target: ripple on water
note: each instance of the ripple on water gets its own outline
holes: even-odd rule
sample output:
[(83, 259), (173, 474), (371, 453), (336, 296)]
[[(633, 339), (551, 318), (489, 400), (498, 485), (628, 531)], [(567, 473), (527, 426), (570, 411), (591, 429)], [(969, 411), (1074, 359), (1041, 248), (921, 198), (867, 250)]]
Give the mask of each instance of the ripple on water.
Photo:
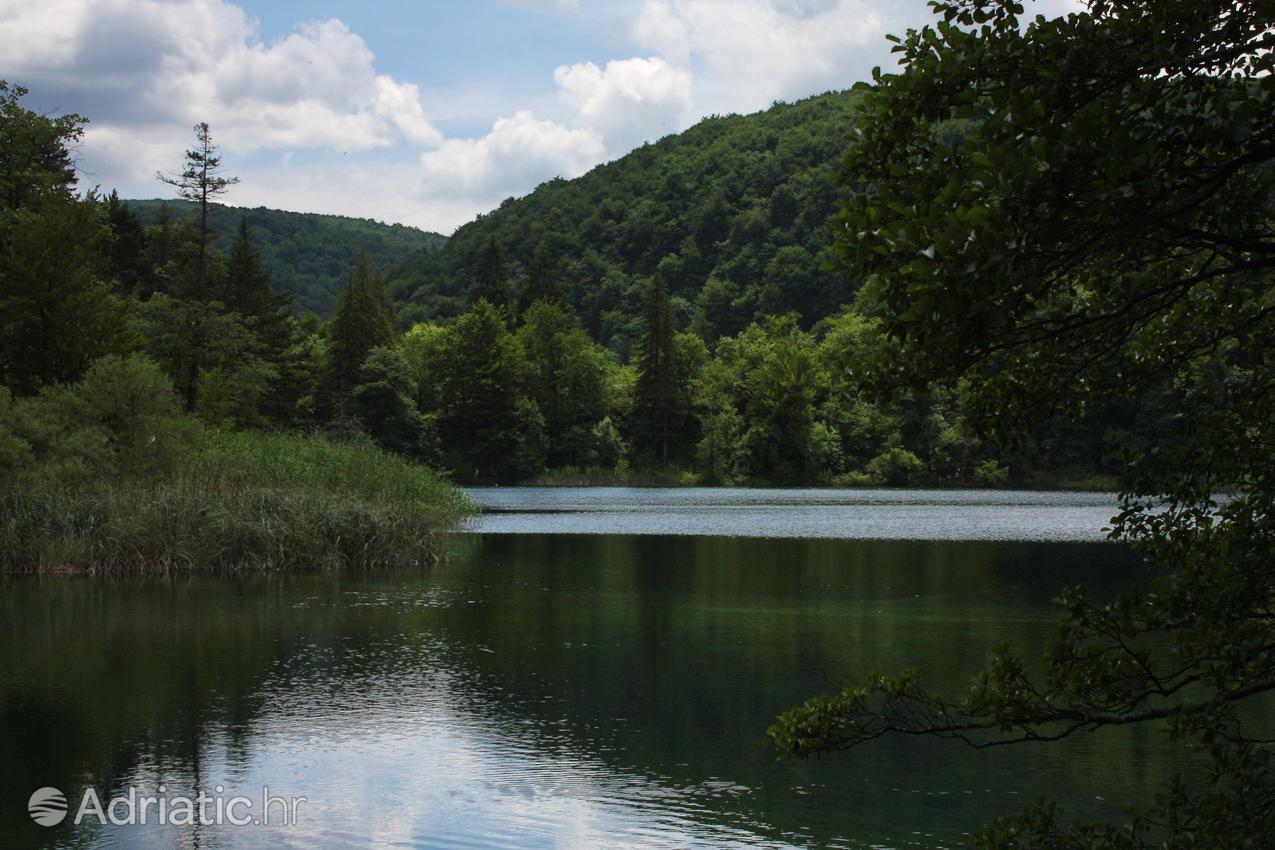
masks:
[(512, 488), (475, 488), (470, 491), (486, 512), (471, 522), (467, 530), (485, 534), (613, 534), (692, 535), (821, 539), (1083, 541), (1101, 540), (1117, 509), (1115, 494), (1029, 491), (937, 490), (793, 490), (677, 488)]

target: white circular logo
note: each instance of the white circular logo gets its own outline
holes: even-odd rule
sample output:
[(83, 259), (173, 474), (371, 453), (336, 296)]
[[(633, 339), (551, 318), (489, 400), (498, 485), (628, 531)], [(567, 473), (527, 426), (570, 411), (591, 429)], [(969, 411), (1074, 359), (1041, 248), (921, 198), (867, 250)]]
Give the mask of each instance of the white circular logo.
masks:
[(37, 824), (47, 827), (57, 826), (65, 819), (67, 812), (67, 801), (65, 796), (59, 789), (52, 787), (42, 787), (33, 793), (29, 800), (28, 807), (30, 815)]

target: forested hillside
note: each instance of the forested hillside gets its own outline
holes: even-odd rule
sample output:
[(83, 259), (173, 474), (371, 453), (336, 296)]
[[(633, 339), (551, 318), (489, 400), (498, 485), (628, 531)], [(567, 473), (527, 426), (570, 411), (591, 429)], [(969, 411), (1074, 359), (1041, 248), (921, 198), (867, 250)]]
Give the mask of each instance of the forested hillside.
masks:
[(852, 298), (848, 277), (823, 268), (833, 260), (832, 220), (840, 197), (833, 178), (841, 165), (855, 95), (830, 93), (750, 115), (708, 118), (685, 132), (642, 147), (573, 181), (554, 180), (457, 230), (440, 253), (419, 252), (389, 278), (409, 320), (457, 315), (472, 301), (484, 269), (499, 268), (509, 297), (529, 304), (546, 277), (555, 278), (593, 338), (626, 355), (639, 332), (635, 318), (645, 280), (659, 270), (672, 296), (678, 326), (693, 329), (708, 342), (739, 332), (760, 315), (798, 312), (807, 328)]
[[(292, 212), (262, 208), (241, 208), (212, 204), (209, 211), (210, 225), (214, 231), (211, 246), (223, 252), (230, 251), (241, 217), (245, 217), (276, 292), (293, 294), (295, 309), (329, 315), (359, 251), (366, 250), (373, 265), (383, 269), (394, 269), (415, 253), (435, 251), (445, 243), (446, 237), (399, 224), (389, 225), (366, 219)], [(148, 226), (159, 223), (166, 206), (174, 219), (195, 219), (199, 205), (183, 200), (129, 200), (128, 207)]]

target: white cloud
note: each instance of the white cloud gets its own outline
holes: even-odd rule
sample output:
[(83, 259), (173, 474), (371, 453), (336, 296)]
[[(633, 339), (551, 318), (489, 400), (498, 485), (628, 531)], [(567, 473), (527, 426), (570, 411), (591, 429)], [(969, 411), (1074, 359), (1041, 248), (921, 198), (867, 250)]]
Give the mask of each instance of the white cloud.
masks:
[(668, 2), (645, 2), (632, 27), (632, 33), (636, 42), (655, 51), (675, 64), (683, 65), (689, 62), (691, 53), (691, 39), (687, 23)]
[(631, 30), (635, 42), (676, 62), (693, 61), (697, 68), (694, 92), (695, 106), (700, 113), (756, 110), (777, 99), (793, 99), (835, 88), (845, 88), (865, 77), (873, 63), (884, 61), (889, 49), (882, 36), (899, 20), (900, 4), (855, 0), (733, 0), (728, 5), (717, 0), (646, 0)]
[(170, 164), (175, 152), (183, 150), (194, 122), (209, 121), (216, 140), (230, 153), (247, 153), (261, 148), (322, 147), (344, 151), (390, 147), (404, 141), (419, 145), (438, 145), (443, 138), (424, 116), (417, 87), (374, 72), (372, 51), (338, 19), (304, 24), (294, 34), (265, 44), (242, 9), (222, 0), (60, 0), (38, 4), (1, 0), (0, 13), (0, 71), (40, 92), (44, 99), (74, 105), (92, 118), (83, 151), (86, 167), (106, 174), (138, 175)]
[[(893, 63), (883, 35), (933, 20), (923, 0), (616, 0), (600, 5), (568, 0), (508, 0), (504, 2), (562, 17), (561, 26), (593, 34), (618, 57), (604, 63), (566, 54), (544, 68), (539, 91), (478, 73), (463, 84), (422, 90), (415, 83), (378, 72), (373, 48), (339, 19), (300, 23), (291, 34), (266, 41), (255, 21), (230, 0), (0, 0), (0, 77), (31, 87), (35, 108), (85, 113), (91, 119), (79, 159), (85, 186), (117, 187), (128, 196), (152, 196), (159, 191), (153, 172), (177, 167), (197, 121), (209, 121), (230, 172), (244, 181), (227, 196), (231, 202), (364, 216), (448, 231), (511, 195), (521, 195), (553, 176), (572, 177), (643, 142), (682, 129), (704, 114), (762, 109), (775, 99), (795, 99), (865, 79), (872, 65)], [(1028, 14), (1075, 10), (1081, 0), (1039, 0)], [(445, 138), (433, 122), (461, 123), (475, 138)]]
[(606, 155), (606, 146), (598, 133), (588, 128), (569, 128), (550, 121), (535, 118), (530, 112), (520, 111), (511, 117), (498, 119), (486, 136), (476, 139), (447, 140), (438, 150), (425, 153), (421, 158), (427, 185), (433, 192), (440, 188), (457, 192), (499, 198), (528, 191), (535, 183), (555, 176), (574, 177), (589, 169)]
[(676, 68), (660, 58), (635, 58), (608, 62), (604, 69), (592, 63), (559, 66), (553, 75), (564, 99), (575, 111), (580, 122), (601, 134), (612, 152), (622, 153), (642, 142), (683, 129), (691, 113), (691, 76), (688, 71)]

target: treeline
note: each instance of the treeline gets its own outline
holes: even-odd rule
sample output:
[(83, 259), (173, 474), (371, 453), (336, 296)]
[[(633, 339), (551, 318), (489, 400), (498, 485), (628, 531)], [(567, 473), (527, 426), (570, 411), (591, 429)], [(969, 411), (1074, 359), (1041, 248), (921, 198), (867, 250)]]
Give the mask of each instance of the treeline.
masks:
[(525, 307), (530, 303), (540, 257), (552, 257), (560, 266), (563, 297), (592, 338), (628, 359), (642, 333), (639, 314), (645, 283), (658, 271), (667, 284), (678, 326), (690, 328), (710, 345), (722, 336), (734, 336), (763, 315), (796, 312), (806, 328), (837, 312), (854, 295), (848, 277), (834, 269), (834, 217), (842, 200), (835, 182), (858, 96), (841, 91), (773, 107), (757, 114), (707, 118), (685, 132), (642, 147), (575, 180), (553, 180), (458, 229), (440, 252), (420, 252), (388, 276), (391, 289), (400, 300), (405, 324), (457, 316), (474, 301), (491, 244), (498, 245), (506, 263), (512, 295)]
[[(261, 429), (318, 431), (343, 440), (370, 439), (381, 448), (474, 482), (540, 481), (885, 485), (1091, 482), (1117, 462), (1106, 454), (1112, 436), (1137, 426), (1135, 410), (1055, 422), (1014, 449), (993, 449), (969, 426), (961, 387), (902, 387), (885, 403), (862, 394), (855, 374), (881, 348), (871, 284), (838, 309), (770, 311), (709, 333), (669, 282), (669, 265), (656, 262), (648, 275), (628, 271), (628, 290), (608, 310), (623, 316), (625, 345), (591, 332), (589, 313), (578, 306), (568, 261), (539, 243), (524, 269), (491, 236), (466, 271), (470, 304), (458, 314), (404, 325), (390, 287), (366, 253), (350, 268), (330, 319), (295, 315), (288, 296), (275, 293), (247, 220), (241, 220), (228, 252), (219, 251), (196, 219), (165, 219), (149, 227), (118, 197), (77, 196), (66, 150), (83, 120), (76, 116), (50, 120), (23, 110), (7, 88), (5, 120), (37, 137), (30, 159), (45, 166), (7, 171), (0, 277), (4, 332), (0, 347), (0, 381), (17, 399), (52, 397), (92, 373), (108, 387), (112, 368), (142, 395), (155, 395), (153, 375), (137, 364), (140, 355), (176, 393), (178, 414), (211, 430)], [(58, 428), (15, 428), (32, 455), (72, 452)], [(842, 101), (825, 97), (805, 104), (826, 111)], [(805, 138), (798, 128), (775, 144), (781, 148)], [(204, 156), (216, 160), (203, 126)]]
[[(225, 255), (209, 245), (210, 228), (171, 220), (147, 229), (117, 196), (78, 195), (69, 150), (81, 136), (84, 119), (76, 115), (48, 118), (21, 107), (22, 88), (0, 83), (0, 311), (0, 571), (56, 569), (137, 570), (343, 567), (424, 562), (438, 556), (438, 535), (473, 509), (468, 500), (427, 469), (380, 450), (352, 431), (339, 441), (311, 426), (327, 419), (339, 349), (317, 317), (294, 318), (288, 297), (274, 293), (246, 222)], [(187, 157), (202, 157), (208, 168), (187, 167), (186, 173), (214, 180), (218, 162), (206, 125), (199, 126), (200, 143)]]
[[(826, 484), (848, 486), (966, 485), (993, 486), (1010, 482), (1043, 485), (1102, 486), (1119, 461), (1111, 452), (1120, 437), (1139, 425), (1137, 409), (1109, 410), (1092, 419), (1055, 420), (1012, 449), (999, 449), (982, 440), (964, 412), (964, 387), (900, 388), (888, 402), (873, 401), (861, 390), (855, 372), (882, 348), (870, 287), (854, 303), (806, 331), (796, 313), (765, 317), (711, 345), (691, 330), (679, 327), (673, 300), (660, 274), (647, 280), (638, 317), (641, 331), (628, 362), (590, 338), (570, 304), (551, 295), (534, 301), (522, 310), (482, 298), (456, 319), (416, 324), (402, 336), (391, 333), (365, 339), (365, 363), (348, 399), (348, 415), (384, 446), (416, 452), (472, 481), (570, 483)], [(340, 311), (333, 320), (333, 334), (348, 321)], [(371, 310), (377, 298), (360, 299)]]
[[(209, 222), (212, 246), (227, 255), (232, 249), (241, 220), (247, 223), (275, 291), (291, 295), (294, 312), (313, 312), (323, 317), (330, 314), (351, 267), (361, 251), (366, 251), (371, 262), (379, 268), (395, 268), (403, 263), (417, 251), (435, 251), (447, 241), (445, 237), (406, 226), (340, 216), (290, 212), (263, 208), (233, 208), (218, 204), (209, 204)], [(127, 205), (146, 227), (169, 224), (178, 219), (195, 223), (200, 212), (198, 203), (176, 200), (128, 200)]]

